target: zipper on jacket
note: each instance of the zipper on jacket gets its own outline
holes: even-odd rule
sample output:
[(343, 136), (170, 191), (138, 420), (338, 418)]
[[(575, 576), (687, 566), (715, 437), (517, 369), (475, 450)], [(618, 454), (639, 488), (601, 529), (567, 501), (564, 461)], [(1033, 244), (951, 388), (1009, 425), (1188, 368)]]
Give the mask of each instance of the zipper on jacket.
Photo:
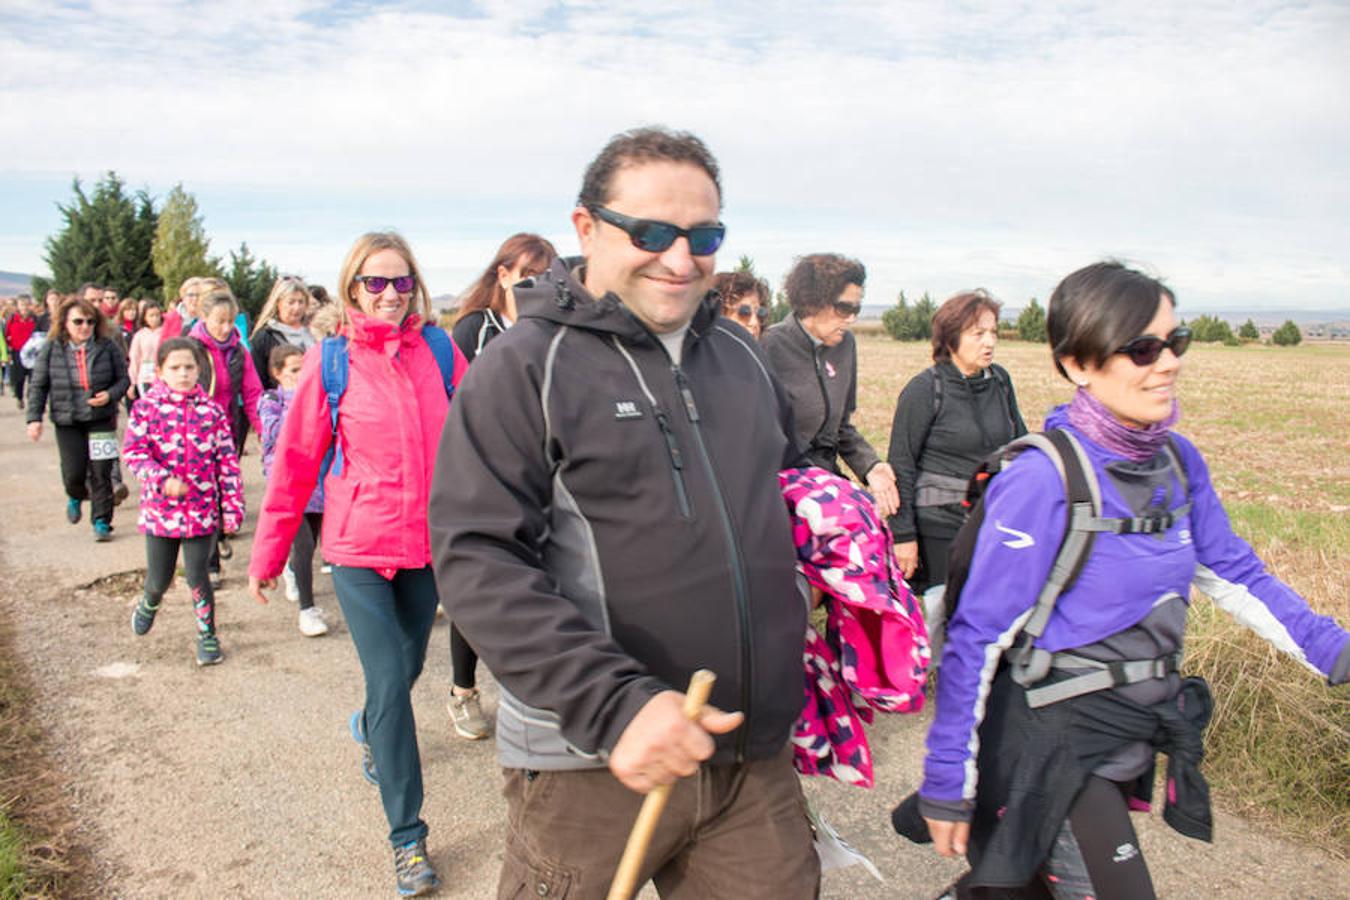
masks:
[[(653, 410), (653, 416), (661, 432), (667, 448), (676, 499), (682, 517), (686, 520), (692, 519), (692, 509), (683, 472), (684, 460), (668, 416), (648, 386), (635, 362), (616, 336), (611, 336), (613, 344), (627, 362)], [(685, 399), (686, 404), (692, 403), (692, 395)]]
[(654, 406), (654, 416), (666, 442), (678, 505), (682, 516), (686, 519), (690, 519), (692, 514), (683, 473), (684, 464), (681, 452), (666, 414), (659, 406)]
[[(823, 347), (812, 347), (813, 362), (824, 403), (824, 416), (820, 427), (810, 443), (815, 444), (828, 427), (832, 412), (832, 406), (827, 383), (820, 356), (824, 352)], [(838, 454), (837, 441), (831, 448), (835, 452), (836, 460)]]
[(748, 592), (742, 555), (735, 533), (729, 509), (701, 432), (700, 419), (691, 389), (680, 367), (672, 364), (672, 371), (678, 389), (684, 401), (686, 412), (707, 474), (710, 487), (716, 499), (733, 571), (733, 593), (736, 603), (739, 621), (741, 658), (741, 709), (745, 718), (736, 740), (736, 763), (745, 761), (752, 719), (752, 705), (753, 663)]

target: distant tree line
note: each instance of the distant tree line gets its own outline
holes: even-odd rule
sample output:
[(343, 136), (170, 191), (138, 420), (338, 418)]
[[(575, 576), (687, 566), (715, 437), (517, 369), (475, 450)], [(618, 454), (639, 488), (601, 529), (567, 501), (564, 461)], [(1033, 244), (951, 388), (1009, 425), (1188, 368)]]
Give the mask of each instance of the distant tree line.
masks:
[(160, 208), (144, 189), (129, 194), (122, 179), (110, 170), (88, 193), (77, 178), (73, 183), (73, 199), (58, 206), (63, 221), (60, 230), (46, 240), (44, 257), (52, 276), (32, 278), (32, 294), (39, 299), (50, 289), (69, 294), (88, 281), (116, 289), (123, 296), (158, 296), (168, 304), (176, 299), (179, 286), (187, 277), (210, 275), (224, 278), (248, 315), (255, 318), (278, 274), (275, 266), (255, 257), (246, 242), (228, 253), (228, 264), (210, 253), (210, 247), (195, 198), (179, 184), (171, 190)]

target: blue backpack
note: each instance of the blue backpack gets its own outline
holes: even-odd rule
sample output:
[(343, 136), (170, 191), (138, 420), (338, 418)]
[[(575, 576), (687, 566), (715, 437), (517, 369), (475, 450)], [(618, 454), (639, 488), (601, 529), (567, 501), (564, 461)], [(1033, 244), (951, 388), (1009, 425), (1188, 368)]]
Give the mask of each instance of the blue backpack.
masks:
[[(349, 355), (346, 335), (323, 338), (321, 346), (321, 375), (331, 417), (332, 441), (321, 465), (320, 485), (330, 472), (336, 476), (341, 476), (343, 469), (342, 453), (338, 441), (338, 421), (340, 400), (348, 385), (349, 377)], [(454, 345), (449, 335), (440, 327), (428, 324), (423, 326), (421, 334), (432, 353), (440, 370), (447, 398), (452, 398), (454, 390), (453, 378), (455, 365)]]

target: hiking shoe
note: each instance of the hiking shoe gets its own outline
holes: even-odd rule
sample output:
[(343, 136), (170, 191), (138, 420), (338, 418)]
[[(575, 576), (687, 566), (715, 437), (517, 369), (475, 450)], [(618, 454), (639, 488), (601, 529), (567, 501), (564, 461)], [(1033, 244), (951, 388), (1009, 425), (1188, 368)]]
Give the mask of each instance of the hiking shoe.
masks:
[(300, 596), (299, 589), (295, 574), (288, 562), (282, 573), (286, 598), (293, 603), (298, 603)]
[(489, 725), (481, 709), (478, 689), (475, 689), (466, 694), (455, 694), (452, 690), (447, 703), (447, 708), (451, 717), (452, 726), (458, 735), (469, 740), (479, 740), (488, 736)]
[(132, 627), (135, 635), (145, 635), (153, 626), (156, 614), (159, 608), (159, 604), (151, 605), (147, 597), (143, 594), (132, 613)]
[(361, 764), (362, 774), (369, 783), (379, 785), (378, 775), (373, 758), (373, 754), (365, 736), (362, 710), (358, 710), (351, 715), (349, 726), (352, 737), (362, 747), (362, 759)]
[(316, 637), (328, 634), (329, 628), (323, 616), (321, 608), (311, 607), (299, 611), (298, 618), (298, 626), (301, 633), (308, 637)]
[(231, 559), (233, 555), (232, 543), (229, 537), (225, 535), (221, 535), (218, 541), (218, 552), (221, 560), (227, 560)]
[(208, 579), (210, 586), (213, 590), (219, 590), (222, 584), (222, 578), (220, 570), (215, 570), (208, 573)]
[(199, 636), (197, 643), (196, 656), (196, 662), (198, 666), (205, 666), (218, 664), (222, 661), (223, 655), (218, 638), (213, 634)]
[(442, 884), (434, 869), (426, 857), (425, 838), (394, 847), (394, 863), (397, 881), (397, 891), (400, 896), (420, 896), (436, 890)]
[(82, 519), (82, 505), (81, 500), (71, 497), (67, 499), (66, 512), (66, 517), (69, 523), (76, 524)]
[(112, 529), (110, 523), (102, 519), (96, 519), (93, 524), (94, 539), (98, 542), (106, 542), (111, 540), (111, 533)]
[(117, 482), (114, 486), (114, 490), (113, 495), (114, 505), (119, 505), (126, 500), (129, 495), (129, 490), (125, 484), (121, 482)]

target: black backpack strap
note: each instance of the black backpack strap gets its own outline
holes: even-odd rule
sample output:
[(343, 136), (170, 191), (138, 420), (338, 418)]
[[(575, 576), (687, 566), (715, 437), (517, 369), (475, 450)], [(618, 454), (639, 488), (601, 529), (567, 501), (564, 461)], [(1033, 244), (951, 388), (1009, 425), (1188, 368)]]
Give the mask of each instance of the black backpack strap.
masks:
[(1006, 653), (1013, 667), (1012, 678), (1024, 687), (1038, 682), (1050, 672), (1053, 654), (1033, 646), (1035, 641), (1043, 634), (1053, 613), (1058, 597), (1074, 583), (1090, 556), (1098, 530), (1092, 527), (1100, 518), (1101, 502), (1100, 491), (1094, 471), (1081, 446), (1066, 430), (1056, 429), (1040, 434), (1029, 434), (1013, 443), (1037, 447), (1047, 454), (1056, 465), (1065, 488), (1067, 519), (1065, 531), (1049, 574), (1039, 593), (1033, 610), (1022, 629), (1018, 644)]

